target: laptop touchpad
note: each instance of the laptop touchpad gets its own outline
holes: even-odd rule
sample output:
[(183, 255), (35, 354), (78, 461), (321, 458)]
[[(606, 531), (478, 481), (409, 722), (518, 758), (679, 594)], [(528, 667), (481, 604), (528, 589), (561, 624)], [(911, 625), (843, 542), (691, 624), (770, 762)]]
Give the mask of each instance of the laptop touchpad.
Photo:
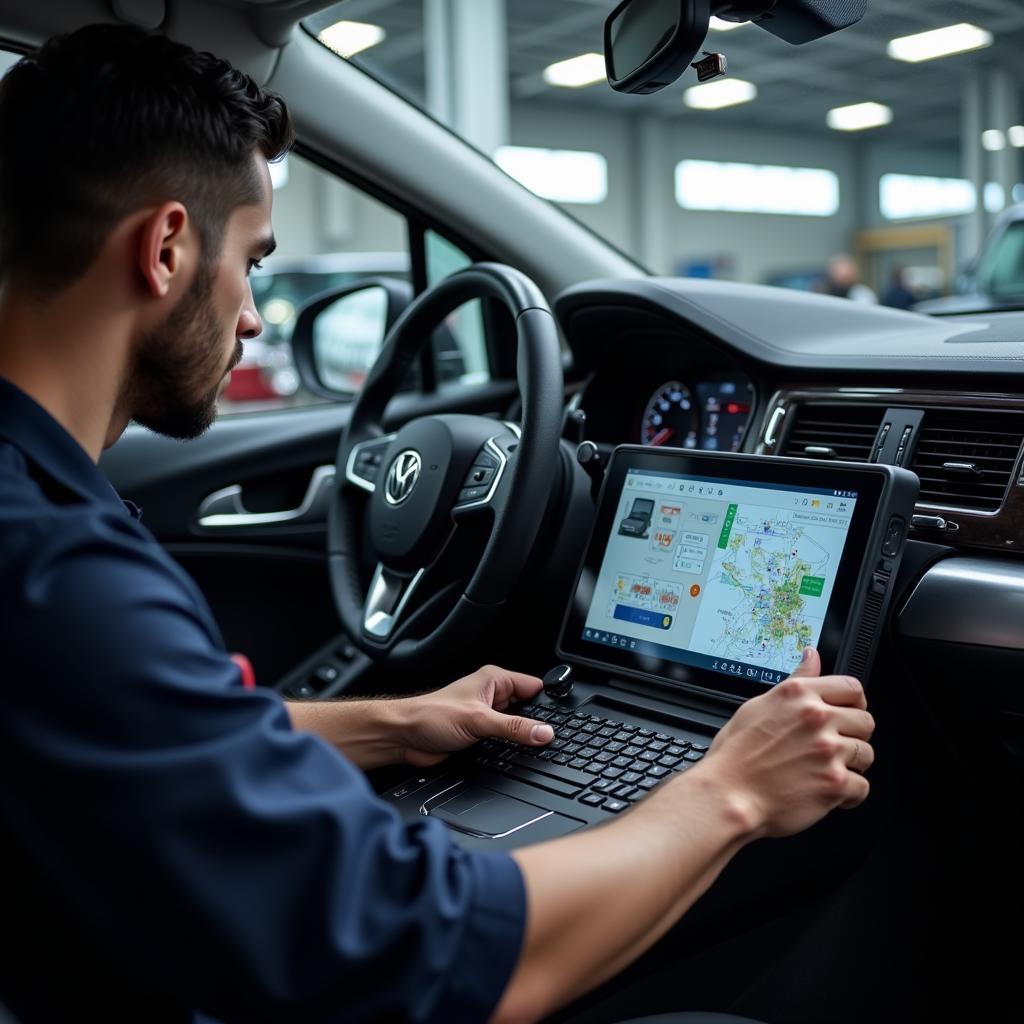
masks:
[(575, 830), (585, 825), (584, 821), (572, 818), (476, 784), (470, 784), (460, 789), (449, 798), (428, 807), (428, 814), (445, 822), (458, 831), (482, 838), (498, 839), (513, 835), (524, 843), (553, 838)]

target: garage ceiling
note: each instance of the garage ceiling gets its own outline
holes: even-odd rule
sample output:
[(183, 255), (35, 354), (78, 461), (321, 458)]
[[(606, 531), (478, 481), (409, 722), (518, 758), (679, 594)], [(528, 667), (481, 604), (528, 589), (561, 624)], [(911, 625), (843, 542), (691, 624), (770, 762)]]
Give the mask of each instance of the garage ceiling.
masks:
[[(730, 33), (709, 33), (708, 45), (727, 54), (731, 74), (754, 82), (760, 91), (756, 102), (712, 112), (690, 112), (681, 101), (682, 90), (695, 81), (692, 71), (674, 86), (650, 97), (621, 96), (602, 83), (578, 90), (556, 88), (546, 84), (541, 75), (546, 65), (585, 52), (602, 50), (602, 25), (615, 0), (507, 0), (512, 99), (558, 103), (630, 114), (654, 114), (694, 125), (708, 123), (834, 134), (825, 125), (825, 114), (830, 107), (871, 100), (893, 107), (894, 123), (862, 134), (867, 139), (949, 144), (959, 141), (962, 78), (972, 73), (1002, 66), (1024, 86), (1020, 54), (1024, 52), (1024, 2), (1020, 0), (869, 0), (869, 13), (860, 24), (806, 46), (794, 47), (749, 24)], [(388, 31), (386, 41), (361, 56), (367, 67), (421, 103), (425, 92), (422, 0), (346, 0), (316, 17), (316, 28), (341, 18), (378, 23)], [(966, 21), (992, 31), (996, 42), (985, 50), (912, 65), (892, 60), (885, 54), (888, 39)]]

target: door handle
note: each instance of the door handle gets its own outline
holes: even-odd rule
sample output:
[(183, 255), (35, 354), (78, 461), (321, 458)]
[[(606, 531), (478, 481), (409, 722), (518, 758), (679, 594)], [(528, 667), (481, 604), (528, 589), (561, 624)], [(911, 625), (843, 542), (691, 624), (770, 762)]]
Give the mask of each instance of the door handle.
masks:
[(250, 512), (244, 507), (241, 485), (232, 485), (212, 493), (201, 503), (197, 513), (198, 525), (204, 529), (217, 530), (282, 525), (323, 525), (326, 521), (331, 492), (335, 476), (335, 466), (326, 464), (314, 470), (302, 502), (295, 509), (273, 512)]

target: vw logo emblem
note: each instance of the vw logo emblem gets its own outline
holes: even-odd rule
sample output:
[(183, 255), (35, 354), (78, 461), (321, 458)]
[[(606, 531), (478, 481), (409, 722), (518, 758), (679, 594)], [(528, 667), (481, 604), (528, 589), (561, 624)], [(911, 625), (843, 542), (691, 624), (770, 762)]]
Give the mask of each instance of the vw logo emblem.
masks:
[(388, 471), (385, 484), (385, 497), (387, 502), (392, 505), (399, 505), (409, 498), (418, 480), (422, 465), (420, 455), (415, 450), (407, 449), (398, 454), (391, 464)]

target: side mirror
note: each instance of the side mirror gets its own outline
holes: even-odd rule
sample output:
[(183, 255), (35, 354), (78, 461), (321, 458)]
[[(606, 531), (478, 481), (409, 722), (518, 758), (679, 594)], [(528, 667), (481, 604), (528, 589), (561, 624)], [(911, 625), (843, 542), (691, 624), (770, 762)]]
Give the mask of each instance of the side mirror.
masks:
[(388, 278), (369, 278), (323, 294), (311, 300), (300, 312), (291, 339), (294, 362), (303, 384), (314, 394), (333, 399), (354, 394), (360, 390), (389, 330), (413, 298), (413, 287), (405, 281)]

